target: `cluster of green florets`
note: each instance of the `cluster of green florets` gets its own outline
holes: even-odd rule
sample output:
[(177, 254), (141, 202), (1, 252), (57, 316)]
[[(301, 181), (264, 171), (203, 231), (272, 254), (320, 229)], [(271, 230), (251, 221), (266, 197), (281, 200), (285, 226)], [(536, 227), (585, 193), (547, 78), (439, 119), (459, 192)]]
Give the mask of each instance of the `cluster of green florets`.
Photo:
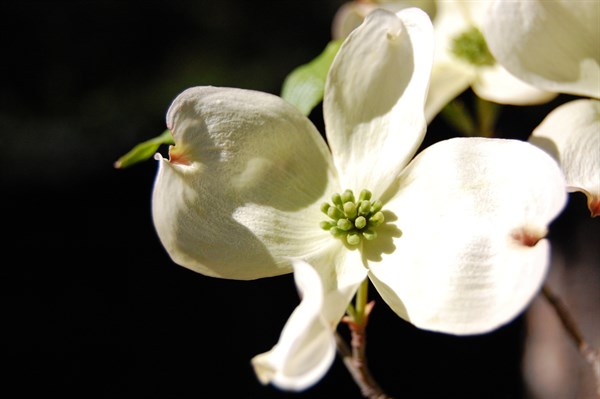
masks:
[(472, 28), (464, 32), (453, 39), (451, 47), (451, 50), (454, 55), (476, 66), (492, 66), (495, 64), (495, 60), (488, 47), (484, 37), (480, 30), (473, 26)]
[(372, 240), (376, 238), (378, 234), (373, 230), (384, 222), (384, 216), (381, 211), (382, 207), (381, 201), (371, 201), (371, 192), (367, 190), (362, 190), (357, 201), (351, 190), (346, 190), (342, 194), (336, 193), (332, 195), (331, 199), (333, 206), (329, 203), (324, 203), (321, 207), (321, 211), (331, 219), (320, 223), (321, 228), (328, 231), (334, 236), (345, 240), (349, 245), (354, 246), (359, 244), (363, 238), (367, 240)]

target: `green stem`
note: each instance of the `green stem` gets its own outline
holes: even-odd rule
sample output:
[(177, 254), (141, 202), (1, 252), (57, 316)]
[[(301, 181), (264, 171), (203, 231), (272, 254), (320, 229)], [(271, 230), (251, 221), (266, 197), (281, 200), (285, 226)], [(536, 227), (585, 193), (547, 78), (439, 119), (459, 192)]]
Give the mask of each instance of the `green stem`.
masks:
[(352, 320), (356, 320), (356, 311), (352, 303), (349, 303), (347, 307), (346, 312), (350, 318)]
[(368, 279), (365, 279), (360, 285), (356, 295), (355, 302), (355, 309), (354, 322), (358, 324), (364, 324), (365, 318), (365, 311), (367, 303), (368, 293)]
[(469, 137), (476, 136), (476, 124), (473, 117), (463, 102), (459, 98), (455, 98), (442, 109), (440, 113), (441, 117), (444, 118), (447, 123), (464, 136)]
[(474, 94), (474, 109), (472, 113), (460, 98), (456, 98), (443, 108), (440, 114), (446, 121), (450, 125), (464, 136), (469, 137), (495, 137), (495, 128), (501, 109), (500, 105), (483, 99)]
[(483, 99), (476, 95), (475, 106), (478, 124), (479, 135), (490, 138), (495, 136), (495, 128), (499, 115), (501, 109), (500, 105)]

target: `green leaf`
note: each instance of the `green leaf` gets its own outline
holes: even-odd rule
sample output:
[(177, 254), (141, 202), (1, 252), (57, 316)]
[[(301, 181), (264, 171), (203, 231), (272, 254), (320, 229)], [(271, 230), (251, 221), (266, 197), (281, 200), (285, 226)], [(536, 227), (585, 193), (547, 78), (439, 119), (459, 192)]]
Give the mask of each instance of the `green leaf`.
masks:
[(323, 98), (325, 82), (330, 66), (342, 43), (342, 40), (330, 41), (323, 52), (314, 59), (308, 63), (296, 68), (285, 78), (280, 96), (295, 106), (305, 115), (309, 115), (316, 105), (320, 103)]
[(161, 144), (174, 144), (174, 142), (170, 130), (165, 130), (162, 134), (158, 136), (138, 144), (128, 152), (122, 156), (114, 163), (114, 167), (118, 169), (123, 169), (148, 159), (154, 155)]

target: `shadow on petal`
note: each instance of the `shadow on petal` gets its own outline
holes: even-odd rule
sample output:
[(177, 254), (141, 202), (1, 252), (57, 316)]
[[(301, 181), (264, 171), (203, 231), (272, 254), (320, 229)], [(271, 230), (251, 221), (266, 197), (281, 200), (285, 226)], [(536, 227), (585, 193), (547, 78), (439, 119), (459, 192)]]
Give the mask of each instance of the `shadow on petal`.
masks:
[(555, 142), (549, 138), (536, 136), (531, 136), (528, 141), (532, 144), (546, 152), (548, 154), (558, 162), (561, 163), (560, 154), (558, 148)]
[(249, 279), (272, 276), (292, 271), (289, 264), (282, 256), (301, 256), (313, 252), (327, 236), (318, 226), (321, 214), (319, 206), (325, 193), (337, 178), (326, 143), (309, 119), (278, 96), (240, 89), (209, 87), (194, 87), (180, 94), (170, 107), (167, 117), (176, 144), (171, 151), (173, 163), (162, 160), (153, 195), (153, 212), (155, 224), (162, 242), (175, 262), (206, 275), (239, 279)]
[[(310, 121), (294, 111), (276, 113), (264, 111), (257, 118), (252, 107), (234, 104), (253, 98), (245, 91), (238, 91), (239, 98), (229, 99), (231, 108), (240, 109), (234, 118), (215, 115), (213, 110), (204, 110), (193, 97), (190, 101), (182, 101), (175, 116), (173, 131), (177, 145), (171, 148), (171, 153), (201, 164), (205, 169), (192, 184), (201, 184), (200, 179), (218, 181), (218, 185), (228, 190), (234, 202), (266, 205), (282, 211), (293, 211), (305, 208), (319, 200), (325, 191), (332, 171), (327, 147)], [(286, 104), (277, 102), (277, 106), (291, 108)]]
[(369, 278), (376, 288), (379, 294), (395, 313), (403, 319), (410, 322), (410, 318), (407, 310), (403, 302), (393, 290), (389, 286), (378, 279), (375, 276), (372, 272), (368, 273)]
[(385, 218), (385, 223), (376, 228), (377, 238), (371, 241), (365, 241), (363, 245), (363, 255), (364, 261), (381, 262), (383, 254), (390, 254), (394, 252), (396, 248), (394, 241), (402, 236), (402, 231), (398, 228), (395, 223), (398, 219), (396, 215), (388, 210), (383, 211)]
[[(265, 246), (251, 230), (233, 218), (240, 204), (228, 199), (229, 195), (223, 191), (223, 187), (211, 179), (203, 179), (204, 171), (200, 172), (200, 176), (185, 171), (188, 166), (170, 164), (163, 160), (161, 166), (153, 198), (153, 212), (155, 225), (161, 241), (174, 262), (207, 276), (240, 279), (251, 279), (290, 272), (292, 267), (279, 268)], [(223, 239), (227, 237), (235, 239)]]
[[(385, 37), (385, 40), (378, 40), (376, 45), (370, 42), (363, 49), (351, 41), (345, 46), (350, 49), (340, 53), (344, 58), (337, 61), (333, 79), (353, 79), (353, 84), (339, 84), (339, 104), (344, 115), (347, 119), (346, 126), (356, 126), (373, 121), (388, 114), (402, 96), (410, 84), (413, 73), (414, 64), (412, 44), (402, 23), (394, 16), (390, 16), (391, 23), (380, 25), (374, 24), (365, 26), (364, 30), (370, 29), (370, 32), (363, 32), (364, 36), (371, 35), (375, 38)], [(373, 62), (367, 63), (363, 62), (365, 57), (371, 57)], [(395, 79), (387, 79), (392, 73)], [(362, 50), (362, 56), (357, 54)]]

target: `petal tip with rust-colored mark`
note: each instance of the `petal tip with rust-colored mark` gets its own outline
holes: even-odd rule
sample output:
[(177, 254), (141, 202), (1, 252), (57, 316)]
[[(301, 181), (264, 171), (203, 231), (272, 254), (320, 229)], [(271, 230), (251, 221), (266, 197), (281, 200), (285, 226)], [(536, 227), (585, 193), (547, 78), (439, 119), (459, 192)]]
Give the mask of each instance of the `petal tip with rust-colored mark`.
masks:
[(511, 232), (511, 238), (521, 245), (528, 247), (534, 247), (545, 235), (544, 233), (538, 230), (525, 227), (521, 227), (516, 229)]
[(588, 207), (590, 211), (592, 219), (598, 216), (600, 216), (600, 197), (596, 196), (590, 196), (588, 199)]
[(173, 164), (188, 165), (192, 164), (191, 163), (191, 162), (187, 157), (184, 151), (177, 151), (177, 148), (174, 146), (170, 146), (169, 151), (169, 162)]

